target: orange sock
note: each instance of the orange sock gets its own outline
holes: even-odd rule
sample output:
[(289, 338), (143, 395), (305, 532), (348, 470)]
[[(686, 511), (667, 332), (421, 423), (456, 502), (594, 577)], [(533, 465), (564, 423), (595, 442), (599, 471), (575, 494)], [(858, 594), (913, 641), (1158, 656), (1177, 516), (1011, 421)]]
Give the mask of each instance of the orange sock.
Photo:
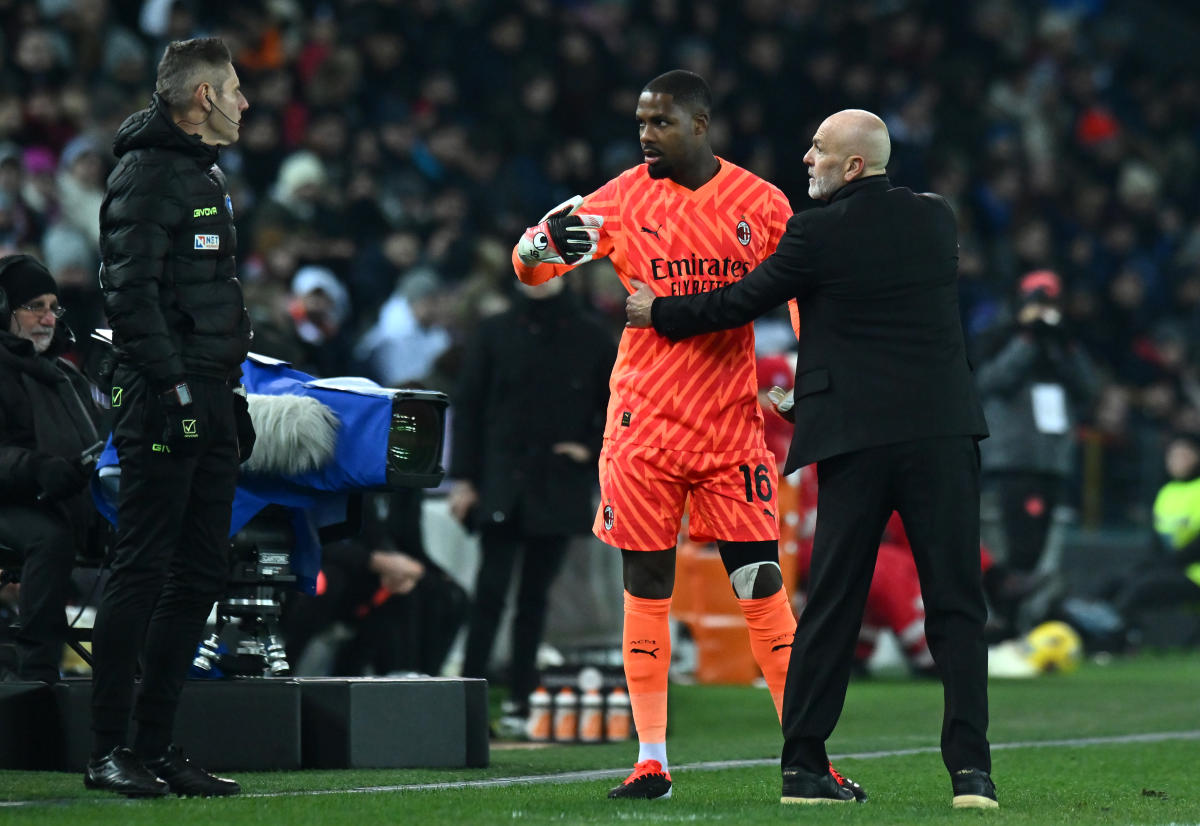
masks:
[(639, 598), (624, 592), (623, 660), (633, 718), (639, 741), (662, 744), (666, 740), (668, 675), (671, 659), (671, 648), (669, 618), (670, 599), (651, 599)]
[(784, 688), (796, 623), (785, 589), (781, 588), (776, 593), (764, 598), (737, 600), (745, 617), (749, 633), (752, 653), (763, 673), (778, 715), (781, 716)]

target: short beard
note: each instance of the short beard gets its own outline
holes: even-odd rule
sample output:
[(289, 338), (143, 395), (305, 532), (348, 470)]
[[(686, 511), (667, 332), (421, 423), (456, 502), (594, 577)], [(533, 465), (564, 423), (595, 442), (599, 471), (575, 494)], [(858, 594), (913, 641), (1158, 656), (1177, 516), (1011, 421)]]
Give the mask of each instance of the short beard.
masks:
[(661, 158), (657, 163), (648, 165), (648, 175), (653, 179), (661, 179), (670, 177), (671, 169)]
[(825, 191), (821, 180), (817, 178), (810, 178), (808, 192), (810, 199), (820, 201), (829, 199), (830, 194)]

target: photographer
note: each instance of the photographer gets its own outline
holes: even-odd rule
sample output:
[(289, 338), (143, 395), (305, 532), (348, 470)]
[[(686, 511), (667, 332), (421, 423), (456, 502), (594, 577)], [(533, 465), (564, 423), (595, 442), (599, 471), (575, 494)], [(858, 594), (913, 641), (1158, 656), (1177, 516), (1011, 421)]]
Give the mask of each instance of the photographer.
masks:
[(18, 621), (12, 628), (17, 650), (17, 677), (23, 680), (57, 682), (66, 632), (65, 613), (70, 577), (77, 553), (87, 548), (89, 532), (98, 522), (86, 490), (90, 470), (81, 456), (99, 440), (99, 413), (88, 382), (70, 362), (58, 357), (74, 341), (70, 329), (58, 322), (65, 311), (58, 301), (58, 286), (46, 268), (30, 255), (12, 255), (0, 258), (0, 542), (23, 556)]
[(1003, 635), (1034, 625), (1055, 595), (1058, 558), (1061, 551), (1061, 530), (1055, 530), (1055, 511), (1062, 500), (1065, 483), (1076, 467), (1075, 432), (1079, 411), (1092, 402), (1098, 392), (1099, 380), (1091, 359), (1065, 326), (1061, 305), (1063, 286), (1057, 273), (1039, 269), (1023, 276), (1018, 283), (1013, 319), (982, 335), (974, 372), (992, 437), (981, 443), (983, 541), (1014, 573), (1031, 575), (1036, 569), (1046, 582), (1021, 605), (1015, 597), (991, 608)]

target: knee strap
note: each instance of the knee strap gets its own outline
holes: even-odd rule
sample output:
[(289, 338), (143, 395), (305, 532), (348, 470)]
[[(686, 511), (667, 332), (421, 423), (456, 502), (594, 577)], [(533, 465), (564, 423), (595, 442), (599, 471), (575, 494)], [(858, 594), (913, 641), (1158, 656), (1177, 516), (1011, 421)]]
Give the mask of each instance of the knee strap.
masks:
[(770, 596), (780, 590), (783, 585), (781, 569), (776, 562), (766, 561), (747, 564), (738, 568), (730, 574), (730, 582), (738, 599), (759, 599)]

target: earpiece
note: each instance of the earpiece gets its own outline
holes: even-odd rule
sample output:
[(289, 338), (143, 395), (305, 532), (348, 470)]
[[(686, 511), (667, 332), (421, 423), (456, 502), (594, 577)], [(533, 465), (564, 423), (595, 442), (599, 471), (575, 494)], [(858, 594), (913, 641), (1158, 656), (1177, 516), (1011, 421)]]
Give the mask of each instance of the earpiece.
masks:
[(211, 106), (227, 120), (235, 125), (239, 125), (237, 120), (236, 122), (226, 114), (225, 114), (223, 110), (213, 102), (210, 96), (207, 93), (205, 96)]

